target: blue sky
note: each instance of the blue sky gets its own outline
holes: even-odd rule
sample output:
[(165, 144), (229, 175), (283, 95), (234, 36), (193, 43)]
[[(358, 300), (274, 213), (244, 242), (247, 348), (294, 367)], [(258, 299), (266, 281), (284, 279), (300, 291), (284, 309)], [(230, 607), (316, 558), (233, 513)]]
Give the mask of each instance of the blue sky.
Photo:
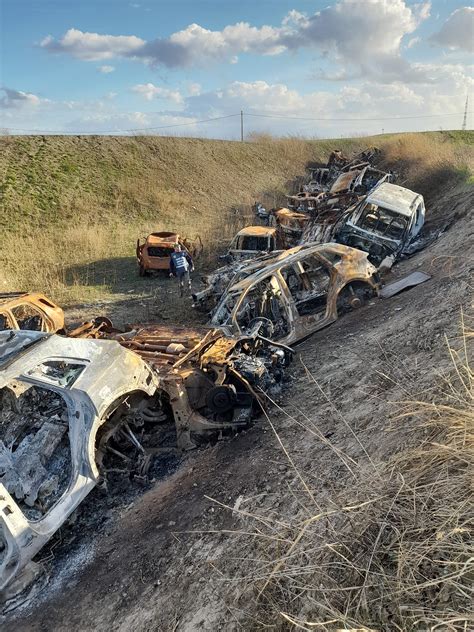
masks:
[(233, 138), (239, 135), (238, 116), (199, 125), (196, 121), (245, 112), (246, 131), (326, 136), (406, 130), (460, 128), (466, 95), (473, 90), (472, 68), (474, 8), (455, 0), (435, 0), (431, 2), (411, 2), (407, 0), (341, 0), (329, 3), (316, 0), (243, 0), (237, 3), (226, 0), (135, 0), (0, 0), (1, 26), (0, 127), (13, 131), (36, 130), (121, 133), (130, 129), (146, 129), (178, 124), (183, 126), (156, 131), (160, 133)]

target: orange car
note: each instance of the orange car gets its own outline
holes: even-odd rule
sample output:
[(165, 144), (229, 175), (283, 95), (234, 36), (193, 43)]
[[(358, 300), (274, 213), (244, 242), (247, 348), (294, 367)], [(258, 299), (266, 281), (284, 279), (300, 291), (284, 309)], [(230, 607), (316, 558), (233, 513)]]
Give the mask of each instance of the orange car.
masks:
[(48, 299), (43, 294), (37, 293), (12, 292), (10, 293), (0, 293), (0, 331), (9, 329), (32, 330), (52, 333), (64, 330), (64, 315), (63, 310)]
[(155, 233), (151, 233), (142, 244), (138, 238), (136, 249), (137, 261), (139, 268), (139, 275), (143, 277), (152, 271), (169, 271), (170, 257), (175, 243), (180, 243), (183, 249), (187, 250), (182, 240), (178, 234), (174, 232), (159, 232)]

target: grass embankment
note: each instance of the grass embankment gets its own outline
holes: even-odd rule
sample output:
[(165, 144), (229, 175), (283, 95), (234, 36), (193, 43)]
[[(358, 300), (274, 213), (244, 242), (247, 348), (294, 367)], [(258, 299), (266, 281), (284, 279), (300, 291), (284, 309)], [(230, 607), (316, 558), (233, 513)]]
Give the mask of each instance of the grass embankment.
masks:
[(105, 297), (118, 288), (145, 286), (143, 281), (135, 279), (134, 251), (137, 238), (152, 231), (174, 229), (191, 238), (198, 234), (204, 239), (206, 261), (211, 262), (239, 228), (253, 221), (249, 206), (257, 199), (270, 206), (282, 204), (284, 196), (305, 172), (308, 164), (325, 162), (330, 151), (336, 145), (349, 154), (375, 143), (383, 149), (387, 166), (403, 172), (404, 183), (430, 195), (442, 181), (468, 177), (473, 136), (469, 133), (434, 133), (323, 141), (311, 141), (290, 138), (278, 139), (262, 136), (245, 143), (162, 137), (69, 137), (47, 136), (0, 138), (0, 229), (2, 233), (0, 248), (0, 290), (41, 290), (63, 303)]

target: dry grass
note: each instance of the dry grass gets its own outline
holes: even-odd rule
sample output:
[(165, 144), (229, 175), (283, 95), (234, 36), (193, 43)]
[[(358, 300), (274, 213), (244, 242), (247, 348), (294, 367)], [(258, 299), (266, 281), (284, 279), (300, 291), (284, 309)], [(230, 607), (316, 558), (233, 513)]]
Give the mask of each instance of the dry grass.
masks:
[[(32, 289), (41, 290), (64, 304), (99, 297), (115, 287), (118, 276), (116, 268), (117, 259), (129, 259), (129, 284), (134, 282), (136, 271), (133, 260), (136, 238), (154, 230), (172, 229), (190, 237), (200, 234), (205, 243), (204, 257), (199, 266), (212, 265), (238, 229), (254, 221), (250, 206), (257, 198), (270, 207), (282, 204), (286, 192), (296, 185), (308, 165), (325, 161), (334, 144), (333, 140), (319, 141), (293, 137), (277, 138), (259, 135), (245, 143), (158, 137), (0, 137), (0, 231), (0, 290)], [(429, 195), (440, 189), (440, 183), (460, 177), (472, 163), (472, 152), (465, 140), (456, 143), (448, 136), (410, 134), (380, 139), (366, 138), (338, 140), (336, 144), (349, 153), (378, 142), (382, 148), (387, 166), (400, 170), (406, 183)]]
[(448, 137), (440, 135), (406, 134), (390, 138), (382, 143), (384, 164), (389, 168), (394, 169), (399, 176), (401, 184), (424, 194), (428, 208), (438, 197), (443, 194), (444, 190), (470, 178), (474, 170), (474, 152), (471, 144), (454, 142)]
[(453, 370), (443, 377), (439, 390), (430, 400), (401, 402), (395, 420), (410, 429), (412, 446), (373, 468), (358, 469), (356, 478), (336, 497), (331, 498), (322, 506), (316, 505), (312, 495), (303, 493), (307, 500), (301, 513), (295, 516), (273, 514), (256, 516), (255, 539), (247, 538), (249, 550), (242, 552), (242, 587), (244, 594), (239, 599), (253, 622), (248, 629), (294, 630), (420, 630), (465, 631), (472, 628), (472, 574), (474, 570), (474, 552), (472, 544), (472, 479), (474, 459), (474, 412), (473, 373), (468, 360), (468, 347), (472, 340), (472, 332), (465, 330), (456, 348), (448, 344)]

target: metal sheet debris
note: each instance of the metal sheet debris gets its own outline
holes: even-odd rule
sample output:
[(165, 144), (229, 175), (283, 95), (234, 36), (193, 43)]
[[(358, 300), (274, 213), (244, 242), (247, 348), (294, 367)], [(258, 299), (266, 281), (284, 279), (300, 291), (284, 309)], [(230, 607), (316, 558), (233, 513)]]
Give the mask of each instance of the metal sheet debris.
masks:
[(383, 287), (380, 293), (380, 298), (390, 298), (399, 293), (405, 290), (425, 282), (431, 278), (430, 274), (420, 271), (415, 271), (405, 277)]

